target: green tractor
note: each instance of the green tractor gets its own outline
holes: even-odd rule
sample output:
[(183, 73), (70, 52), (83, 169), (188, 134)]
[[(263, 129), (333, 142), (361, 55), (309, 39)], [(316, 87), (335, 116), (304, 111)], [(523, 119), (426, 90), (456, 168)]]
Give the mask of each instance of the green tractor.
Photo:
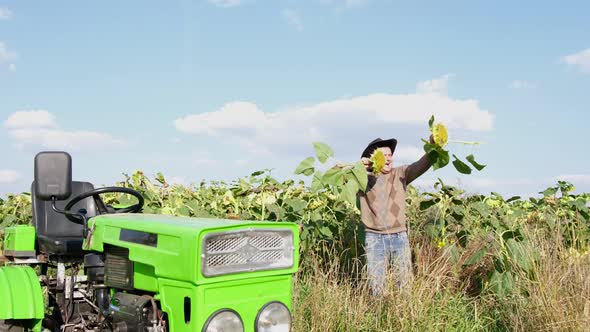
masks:
[[(32, 187), (33, 226), (6, 227), (3, 252), (0, 257), (6, 264), (0, 268), (0, 331), (175, 331), (289, 331), (291, 327), (292, 276), (297, 271), (299, 239), (297, 225), (293, 223), (247, 221), (178, 217), (140, 213), (144, 200), (140, 193), (130, 188), (116, 187), (94, 188), (91, 183), (72, 181), (70, 155), (64, 152), (41, 152), (35, 157), (34, 180)], [(104, 203), (100, 196), (107, 193), (124, 193), (137, 197), (137, 204), (120, 209)]]

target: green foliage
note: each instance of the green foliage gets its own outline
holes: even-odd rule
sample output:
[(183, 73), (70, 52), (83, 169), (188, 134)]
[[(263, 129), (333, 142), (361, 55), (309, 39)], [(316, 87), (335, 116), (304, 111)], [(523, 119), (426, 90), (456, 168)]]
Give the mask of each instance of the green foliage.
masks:
[[(300, 175), (311, 176), (313, 173), (313, 178), (311, 187), (313, 192), (320, 194), (323, 193), (331, 193), (335, 195), (342, 201), (349, 204), (352, 209), (356, 204), (356, 199), (358, 191), (365, 191), (368, 181), (368, 176), (367, 171), (364, 166), (360, 161), (347, 164), (337, 163), (323, 172), (315, 167), (315, 157), (307, 157), (298, 165), (293, 174)], [(329, 158), (333, 157), (333, 150), (326, 144), (318, 142), (313, 143), (318, 161), (323, 165)]]
[(448, 164), (450, 160), (448, 151), (445, 150), (441, 147), (435, 144), (430, 143), (423, 139), (424, 145), (424, 150), (427, 154), (430, 162), (433, 166), (433, 169), (436, 170), (444, 167)]
[(0, 198), (0, 249), (2, 248), (4, 239), (3, 234), (3, 228), (20, 224), (29, 224), (32, 218), (31, 198), (29, 193), (23, 193), (18, 195), (9, 194), (5, 199)]
[[(452, 253), (450, 257), (458, 263), (459, 274), (464, 275), (475, 272), (467, 278), (467, 288), (481, 292), (490, 292), (502, 297), (519, 291), (515, 288), (515, 281), (523, 278), (537, 282), (536, 267), (540, 254), (526, 234), (541, 234), (551, 241), (560, 240), (565, 247), (572, 248), (577, 252), (587, 252), (590, 245), (590, 220), (587, 206), (590, 200), (588, 194), (573, 195), (569, 194), (573, 188), (571, 184), (563, 182), (544, 191), (544, 199), (531, 198), (525, 201), (518, 197), (505, 198), (495, 192), (488, 196), (478, 195), (467, 196), (461, 189), (445, 185), (440, 179), (435, 185), (438, 191), (424, 193), (418, 197), (410, 198), (419, 201), (417, 205), (421, 215), (412, 220), (418, 224), (412, 229), (424, 229), (424, 237), (440, 249)], [(560, 197), (554, 196), (559, 192), (563, 193)]]
[(308, 176), (314, 173), (314, 168), (313, 164), (315, 159), (313, 157), (309, 157), (305, 159), (296, 167), (295, 174), (304, 174), (304, 175)]
[(326, 162), (329, 158), (333, 156), (334, 152), (329, 146), (324, 143), (318, 142), (314, 142), (313, 145), (315, 149), (317, 158), (322, 164)]
[(453, 158), (455, 158), (455, 161), (454, 159), (453, 164), (457, 170), (458, 171), (463, 174), (471, 174), (471, 168), (466, 164), (460, 160), (457, 156), (453, 154)]
[[(430, 247), (441, 255), (447, 255), (455, 267), (455, 271), (471, 294), (489, 293), (504, 296), (521, 292), (516, 285), (523, 279), (534, 281), (539, 278), (536, 270), (539, 254), (528, 235), (533, 233), (561, 243), (577, 257), (588, 252), (590, 244), (589, 194), (573, 194), (574, 186), (564, 180), (541, 192), (543, 197), (524, 200), (519, 197), (505, 198), (495, 192), (488, 195), (467, 195), (462, 189), (447, 185), (440, 179), (431, 192), (420, 193), (410, 187), (407, 212), (413, 241), (418, 247)], [(261, 170), (229, 183), (213, 181), (208, 183), (204, 182), (187, 186), (169, 184), (163, 174), (157, 173), (152, 180), (140, 171), (124, 175), (124, 179), (115, 185), (133, 188), (141, 192), (145, 199), (144, 213), (154, 213), (195, 217), (207, 217), (252, 220), (291, 221), (301, 225), (301, 243), (303, 271), (309, 262), (306, 257), (325, 262), (333, 260), (335, 255), (344, 263), (362, 259), (364, 237), (360, 221), (360, 213), (356, 206), (356, 193), (367, 186), (366, 170), (361, 163), (332, 165), (324, 172), (315, 167), (315, 158), (311, 157), (300, 170), (313, 170), (310, 184), (293, 180), (280, 181), (272, 177), (270, 170)], [(23, 193), (0, 199), (0, 230), (11, 225), (31, 223), (31, 194)], [(102, 197), (108, 205), (120, 206), (134, 205), (134, 199), (126, 195), (115, 194)], [(334, 156), (318, 143), (316, 149), (325, 161)], [(344, 271), (351, 265), (342, 264)]]
[(483, 170), (486, 166), (487, 165), (484, 165), (480, 164), (475, 161), (475, 157), (471, 154), (466, 157), (466, 160), (475, 168), (479, 171)]
[[(424, 150), (428, 156), (430, 162), (435, 170), (442, 168), (448, 165), (450, 161), (449, 152), (444, 147), (432, 142), (422, 139), (424, 146)], [(472, 168), (453, 154), (454, 159), (452, 163), (455, 168), (459, 173), (466, 174), (471, 174)], [(484, 169), (486, 165), (479, 164), (475, 159), (475, 157), (471, 154), (466, 157), (466, 159), (476, 170), (480, 171)], [(430, 131), (433, 132), (434, 116), (430, 117), (428, 124)], [(478, 142), (464, 142), (454, 141), (458, 143), (469, 144), (481, 144)]]

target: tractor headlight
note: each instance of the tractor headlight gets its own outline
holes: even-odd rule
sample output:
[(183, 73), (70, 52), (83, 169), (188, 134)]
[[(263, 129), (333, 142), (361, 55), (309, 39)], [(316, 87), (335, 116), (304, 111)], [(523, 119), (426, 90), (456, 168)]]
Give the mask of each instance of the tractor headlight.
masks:
[(219, 311), (218, 311), (209, 317), (202, 331), (205, 332), (214, 332), (231, 331), (242, 332), (244, 331), (244, 327), (240, 317), (236, 312), (228, 309), (224, 309)]
[(204, 236), (202, 245), (201, 262), (201, 271), (205, 277), (210, 277), (234, 273), (289, 268), (294, 266), (294, 235), (292, 229), (266, 229), (253, 228), (243, 230), (209, 233)]
[(256, 321), (256, 332), (289, 332), (291, 327), (291, 315), (287, 307), (283, 304), (279, 302), (272, 302), (267, 304), (262, 308), (258, 314)]

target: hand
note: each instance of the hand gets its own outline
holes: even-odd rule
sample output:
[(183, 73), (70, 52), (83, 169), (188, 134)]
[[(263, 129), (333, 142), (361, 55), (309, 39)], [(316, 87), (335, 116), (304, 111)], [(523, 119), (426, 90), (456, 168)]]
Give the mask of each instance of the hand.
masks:
[(429, 140), (430, 144), (435, 144), (434, 138), (432, 134), (431, 133)]
[(361, 161), (367, 170), (368, 170), (372, 167), (372, 163), (370, 159), (368, 158), (361, 158)]

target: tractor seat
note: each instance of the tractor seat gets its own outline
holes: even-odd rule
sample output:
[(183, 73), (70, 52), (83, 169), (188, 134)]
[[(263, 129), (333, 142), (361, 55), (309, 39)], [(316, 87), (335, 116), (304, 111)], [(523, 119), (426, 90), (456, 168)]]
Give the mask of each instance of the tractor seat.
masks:
[[(37, 242), (39, 251), (50, 256), (78, 256), (83, 255), (82, 244), (84, 239), (83, 232), (83, 225), (70, 221), (65, 215), (55, 212), (52, 208), (52, 202), (39, 199), (36, 198), (35, 187), (34, 181), (31, 188), (32, 192), (33, 222), (35, 226), (37, 234)], [(67, 199), (56, 201), (56, 208), (63, 210), (71, 198), (77, 195), (94, 189), (94, 186), (88, 182), (84, 182), (72, 181), (71, 194)], [(72, 211), (78, 211), (85, 208), (87, 218), (93, 217), (97, 214), (96, 203), (91, 196), (79, 202), (73, 206)]]

